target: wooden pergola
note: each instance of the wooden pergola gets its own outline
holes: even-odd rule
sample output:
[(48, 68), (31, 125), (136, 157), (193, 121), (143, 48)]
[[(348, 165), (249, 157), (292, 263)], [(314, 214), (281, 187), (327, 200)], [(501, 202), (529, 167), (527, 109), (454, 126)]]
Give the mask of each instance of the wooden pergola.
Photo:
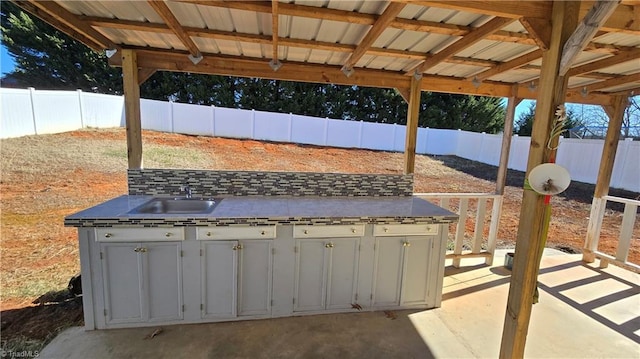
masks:
[[(178, 0), (172, 1), (29, 1), (15, 2), (22, 8), (97, 51), (107, 51), (110, 64), (123, 68), (129, 168), (141, 168), (142, 162), (139, 85), (159, 70), (387, 88), (395, 88), (408, 103), (408, 113), (404, 173), (413, 173), (420, 97), (421, 91), (443, 92), (509, 98), (496, 191), (503, 194), (515, 108), (522, 99), (536, 99), (537, 105), (528, 161), (527, 171), (553, 158), (555, 153), (547, 147), (556, 108), (566, 102), (602, 105), (610, 120), (594, 197), (598, 198), (607, 195), (624, 112), (629, 97), (640, 91), (640, 1), (371, 1), (357, 0), (346, 2), (337, 0), (235, 1)], [(542, 245), (540, 240), (544, 213), (543, 197), (532, 191), (524, 191), (515, 257), (501, 347), (501, 358), (523, 357)]]

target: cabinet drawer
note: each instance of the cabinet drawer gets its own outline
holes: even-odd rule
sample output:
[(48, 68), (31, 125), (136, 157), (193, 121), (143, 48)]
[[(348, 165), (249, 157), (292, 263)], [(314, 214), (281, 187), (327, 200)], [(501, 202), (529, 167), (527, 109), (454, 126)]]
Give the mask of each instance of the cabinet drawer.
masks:
[(133, 242), (150, 241), (183, 240), (185, 239), (184, 228), (176, 227), (170, 228), (96, 228), (96, 241), (101, 242), (120, 242), (124, 241)]
[(252, 227), (204, 227), (196, 229), (196, 240), (224, 240), (247, 239), (272, 239), (276, 237), (276, 226), (254, 226)]
[(404, 225), (395, 224), (391, 225), (374, 225), (374, 236), (378, 237), (385, 236), (398, 236), (421, 235), (437, 235), (439, 232), (439, 224), (406, 224)]
[(293, 236), (295, 238), (319, 238), (342, 237), (360, 237), (364, 236), (364, 227), (363, 223), (358, 225), (294, 225)]

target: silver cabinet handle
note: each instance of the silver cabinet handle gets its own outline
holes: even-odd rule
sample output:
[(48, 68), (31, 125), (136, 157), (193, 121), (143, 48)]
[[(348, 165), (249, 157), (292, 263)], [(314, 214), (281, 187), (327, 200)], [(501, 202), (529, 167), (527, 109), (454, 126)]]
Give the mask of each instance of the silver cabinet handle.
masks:
[(383, 230), (384, 232), (388, 232), (390, 230), (386, 227), (384, 227)]
[(331, 242), (325, 244), (325, 248), (333, 248), (334, 246), (335, 245)]
[(207, 232), (206, 235), (207, 237), (211, 237), (212, 235), (212, 233), (211, 232)]
[(403, 241), (403, 246), (408, 247), (411, 245), (410, 242), (406, 241), (404, 243)]
[(236, 250), (241, 250), (243, 249), (243, 245), (241, 244), (237, 244), (239, 245), (235, 245), (231, 248), (235, 251)]
[(352, 228), (351, 231), (352, 233), (356, 233), (356, 228)]
[(113, 235), (110, 233), (105, 233), (104, 236), (106, 238), (111, 238)]
[(171, 232), (167, 232), (166, 234), (165, 232), (165, 237), (171, 237), (172, 235), (172, 233)]
[(266, 235), (266, 231), (262, 230), (264, 231), (261, 231), (261, 235), (264, 235), (262, 236)]
[(144, 253), (147, 252), (147, 248), (143, 247), (136, 247), (134, 250), (134, 252), (140, 253)]
[(303, 232), (304, 234), (308, 234), (308, 230), (304, 230)]

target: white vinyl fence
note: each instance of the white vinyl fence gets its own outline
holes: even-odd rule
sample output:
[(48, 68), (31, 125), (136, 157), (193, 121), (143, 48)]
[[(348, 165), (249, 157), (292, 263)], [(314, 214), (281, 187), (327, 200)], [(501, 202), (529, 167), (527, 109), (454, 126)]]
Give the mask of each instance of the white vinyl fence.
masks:
[[(142, 99), (141, 104), (142, 129), (197, 135), (252, 139), (351, 148), (359, 148), (390, 151), (404, 151), (405, 126), (400, 125), (338, 120), (297, 115), (177, 103)], [(124, 102), (121, 96), (87, 93), (80, 91), (47, 91), (1, 88), (0, 93), (0, 139), (37, 134), (65, 132), (88, 127), (103, 128), (124, 126)], [(452, 155), (497, 166), (499, 162), (502, 135), (495, 135), (454, 130), (419, 128), (416, 147), (417, 153), (435, 155)], [(595, 184), (603, 145), (603, 140), (561, 139), (556, 162), (569, 170), (573, 180)], [(640, 192), (640, 142), (628, 140), (619, 142), (611, 183), (612, 187)], [(508, 168), (521, 171), (526, 170), (530, 138), (513, 136)]]

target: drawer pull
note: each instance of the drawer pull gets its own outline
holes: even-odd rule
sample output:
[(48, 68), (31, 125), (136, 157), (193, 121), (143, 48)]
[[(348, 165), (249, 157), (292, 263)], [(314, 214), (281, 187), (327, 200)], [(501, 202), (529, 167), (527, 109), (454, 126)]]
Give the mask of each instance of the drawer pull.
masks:
[(386, 227), (383, 228), (385, 229), (383, 229), (385, 233), (389, 231), (390, 230)]
[(356, 233), (356, 228), (351, 228), (351, 232), (354, 233)]
[(110, 233), (105, 233), (104, 237), (107, 238), (111, 238), (113, 235)]
[(334, 246), (334, 244), (330, 242), (325, 244), (325, 248), (333, 248)]
[(403, 246), (408, 247), (412, 246), (411, 245), (410, 242), (406, 241), (404, 243), (403, 241)]
[(206, 235), (207, 237), (211, 237), (212, 235), (212, 233), (211, 232), (207, 232)]
[(304, 232), (304, 234), (308, 234), (308, 230), (304, 230), (303, 234)]
[(140, 253), (144, 253), (147, 252), (147, 248), (143, 247), (136, 247), (134, 250), (134, 252)]
[(168, 232), (166, 234), (165, 232), (165, 237), (171, 237), (172, 235), (172, 233)]
[(235, 245), (231, 248), (235, 251), (236, 250), (241, 250), (243, 249), (243, 245), (241, 244), (237, 244), (239, 245)]
[(266, 233), (263, 229), (263, 231), (261, 231), (261, 235), (263, 236), (267, 234)]

